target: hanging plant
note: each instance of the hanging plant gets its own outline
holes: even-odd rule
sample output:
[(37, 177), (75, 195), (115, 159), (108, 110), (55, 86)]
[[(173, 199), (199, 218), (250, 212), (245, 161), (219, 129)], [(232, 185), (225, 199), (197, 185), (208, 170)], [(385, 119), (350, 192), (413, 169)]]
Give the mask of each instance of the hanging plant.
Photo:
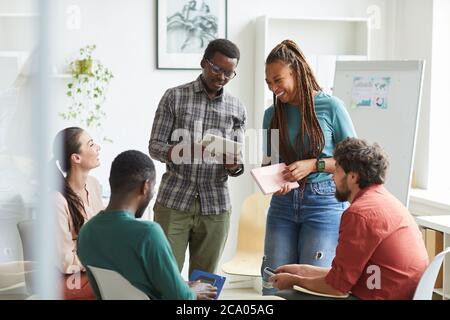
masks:
[[(67, 85), (66, 95), (71, 100), (67, 110), (58, 114), (66, 121), (77, 120), (81, 126), (88, 128), (94, 128), (102, 132), (102, 122), (106, 117), (106, 113), (103, 108), (106, 98), (105, 94), (113, 77), (112, 72), (97, 59), (93, 59), (92, 52), (96, 49), (96, 45), (89, 45), (80, 49), (78, 58), (70, 62), (71, 80)], [(112, 142), (109, 138), (103, 137), (104, 141)]]

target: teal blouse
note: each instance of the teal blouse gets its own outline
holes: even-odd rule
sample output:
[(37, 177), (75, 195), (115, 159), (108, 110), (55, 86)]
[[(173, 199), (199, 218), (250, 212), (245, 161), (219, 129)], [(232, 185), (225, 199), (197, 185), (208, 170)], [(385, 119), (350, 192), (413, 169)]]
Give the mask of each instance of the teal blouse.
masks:
[[(320, 158), (325, 158), (332, 157), (334, 152), (335, 146), (341, 141), (348, 137), (356, 137), (356, 133), (350, 117), (342, 101), (319, 90), (314, 99), (315, 109), (318, 120), (324, 134), (325, 141), (325, 145)], [(292, 146), (295, 146), (296, 137), (300, 127), (300, 111), (296, 106), (288, 104), (286, 106), (287, 110), (288, 132), (290, 140)], [(312, 173), (308, 178), (308, 182), (320, 182), (331, 178), (331, 173)], [(274, 107), (272, 104), (265, 112), (263, 122), (263, 129), (268, 129), (274, 113)], [(263, 147), (263, 151), (267, 156), (267, 150), (269, 150), (266, 139), (264, 139)], [(299, 160), (301, 160), (300, 150), (298, 150), (299, 154)], [(308, 143), (306, 136), (304, 139), (305, 143)]]

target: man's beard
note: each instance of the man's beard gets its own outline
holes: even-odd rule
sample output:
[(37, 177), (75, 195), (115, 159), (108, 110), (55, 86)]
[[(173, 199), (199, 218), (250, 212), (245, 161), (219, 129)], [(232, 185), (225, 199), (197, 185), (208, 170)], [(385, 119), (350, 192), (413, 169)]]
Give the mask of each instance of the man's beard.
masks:
[(335, 196), (337, 200), (341, 202), (345, 202), (348, 201), (349, 197), (350, 197), (351, 193), (350, 189), (349, 189), (345, 179), (345, 177), (342, 182), (342, 185), (344, 190), (338, 190), (337, 184), (336, 187)]
[(146, 198), (137, 210), (135, 214), (135, 217), (138, 219), (142, 217), (146, 209), (147, 208), (151, 198), (150, 195), (147, 200)]
[(343, 192), (336, 190), (335, 195), (336, 199), (340, 202), (344, 202), (348, 201), (349, 198), (351, 193), (349, 189), (348, 189)]

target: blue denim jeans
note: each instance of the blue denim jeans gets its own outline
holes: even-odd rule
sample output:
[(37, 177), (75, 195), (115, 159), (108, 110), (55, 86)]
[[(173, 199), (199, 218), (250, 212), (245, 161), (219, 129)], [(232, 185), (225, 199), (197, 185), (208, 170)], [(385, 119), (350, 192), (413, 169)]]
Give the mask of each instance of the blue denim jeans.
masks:
[(272, 287), (263, 271), (266, 266), (273, 269), (286, 264), (308, 264), (323, 267), (330, 267), (335, 254), (338, 237), (338, 233), (341, 215), (349, 204), (337, 201), (335, 197), (335, 184), (331, 179), (322, 182), (306, 184), (303, 197), (300, 196), (299, 189), (295, 189), (283, 196), (273, 196), (271, 202), (267, 218), (265, 239), (264, 256), (261, 269), (264, 295), (273, 295), (277, 290)]

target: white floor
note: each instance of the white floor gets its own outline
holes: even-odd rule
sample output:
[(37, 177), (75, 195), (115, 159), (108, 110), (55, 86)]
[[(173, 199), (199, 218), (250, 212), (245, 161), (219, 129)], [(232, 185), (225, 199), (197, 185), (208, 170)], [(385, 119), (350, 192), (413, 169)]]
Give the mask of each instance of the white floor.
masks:
[(235, 288), (231, 289), (223, 289), (220, 296), (220, 300), (246, 300), (259, 299), (263, 296), (258, 292), (256, 291), (252, 288)]
[(258, 292), (253, 288), (227, 288), (222, 290), (219, 300), (283, 300), (285, 299), (275, 296), (262, 296), (260, 292)]

